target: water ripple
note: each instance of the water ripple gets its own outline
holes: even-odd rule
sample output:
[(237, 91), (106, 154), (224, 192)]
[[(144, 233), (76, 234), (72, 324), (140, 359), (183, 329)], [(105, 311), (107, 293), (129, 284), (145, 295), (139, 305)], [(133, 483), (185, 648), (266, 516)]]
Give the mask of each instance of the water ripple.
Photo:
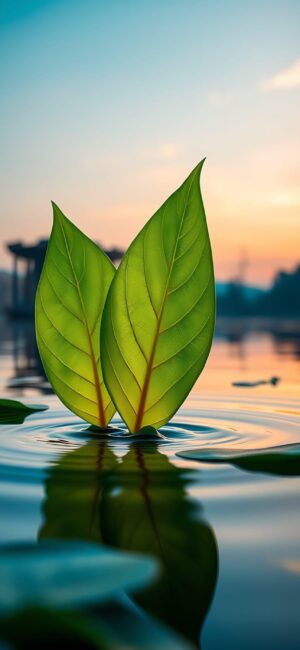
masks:
[(0, 429), (0, 449), (1, 465), (7, 468), (17, 467), (43, 469), (50, 465), (62, 454), (77, 448), (92, 438), (105, 439), (117, 452), (132, 444), (143, 444), (151, 442), (164, 447), (164, 452), (172, 455), (178, 451), (196, 446), (201, 447), (243, 448), (256, 449), (281, 445), (299, 441), (299, 416), (294, 404), (274, 404), (264, 401), (257, 402), (230, 400), (223, 402), (218, 398), (205, 400), (195, 399), (189, 400), (189, 408), (182, 409), (169, 424), (161, 428), (158, 434), (149, 433), (131, 436), (119, 418), (115, 417), (108, 432), (97, 431), (72, 414), (66, 409), (56, 406), (47, 411), (33, 414), (21, 425), (2, 425)]

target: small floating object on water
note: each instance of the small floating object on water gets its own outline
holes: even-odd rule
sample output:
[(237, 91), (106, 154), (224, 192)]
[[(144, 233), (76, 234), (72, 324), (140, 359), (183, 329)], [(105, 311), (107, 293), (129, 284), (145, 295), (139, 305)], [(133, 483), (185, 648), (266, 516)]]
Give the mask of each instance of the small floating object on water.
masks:
[(45, 405), (26, 405), (17, 400), (5, 399), (0, 399), (0, 424), (22, 424), (26, 417), (37, 411), (43, 411), (49, 408)]
[(260, 380), (252, 382), (232, 382), (232, 386), (239, 387), (246, 387), (244, 388), (250, 387), (250, 388), (259, 386), (264, 385), (269, 385), (276, 386), (280, 379), (280, 378), (276, 376), (272, 377), (268, 380)]

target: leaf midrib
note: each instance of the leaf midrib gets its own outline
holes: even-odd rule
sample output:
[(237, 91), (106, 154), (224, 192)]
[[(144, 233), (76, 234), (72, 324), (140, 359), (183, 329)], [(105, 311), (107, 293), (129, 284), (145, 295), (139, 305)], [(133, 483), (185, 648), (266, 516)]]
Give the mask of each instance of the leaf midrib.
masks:
[(144, 412), (149, 386), (153, 368), (154, 358), (158, 341), (160, 334), (160, 327), (167, 297), (172, 272), (175, 261), (178, 244), (185, 216), (189, 197), (194, 178), (198, 170), (196, 169), (193, 175), (188, 189), (185, 203), (177, 235), (172, 257), (169, 268), (168, 275), (160, 309), (157, 318), (157, 323), (150, 355), (146, 370), (145, 377), (140, 400), (135, 424), (133, 432), (136, 433), (141, 429), (143, 421)]

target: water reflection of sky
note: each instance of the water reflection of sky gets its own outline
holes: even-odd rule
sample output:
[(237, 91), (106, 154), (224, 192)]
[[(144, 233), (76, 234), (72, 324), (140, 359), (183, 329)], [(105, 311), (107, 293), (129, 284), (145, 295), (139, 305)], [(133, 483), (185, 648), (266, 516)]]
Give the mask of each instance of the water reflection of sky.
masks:
[[(1, 329), (0, 367), (1, 394), (49, 404), (51, 408), (44, 413), (33, 414), (21, 425), (2, 426), (0, 443), (2, 498), (0, 504), (0, 542), (35, 541), (38, 536), (58, 536), (86, 535), (86, 515), (99, 503), (98, 515), (93, 520), (92, 537), (104, 536), (105, 542), (125, 549), (133, 538), (135, 549), (158, 552), (155, 540), (160, 539), (165, 549), (170, 545), (177, 559), (172, 570), (179, 600), (189, 604), (194, 636), (202, 624), (201, 650), (234, 649), (295, 650), (299, 647), (300, 549), (300, 478), (245, 470), (228, 463), (193, 462), (176, 456), (177, 450), (196, 448), (223, 450), (271, 447), (299, 441), (299, 331), (297, 323), (259, 323), (219, 322), (212, 352), (206, 368), (189, 398), (170, 426), (164, 428), (163, 437), (149, 453), (126, 440), (111, 440), (108, 445), (107, 466), (99, 466), (99, 449), (102, 443), (76, 417), (69, 414), (49, 392), (35, 353), (32, 322), (25, 325), (4, 323)], [(142, 594), (139, 601), (151, 611), (156, 611), (165, 588), (163, 579), (152, 592)], [(253, 388), (231, 386), (236, 381), (250, 382), (275, 376), (281, 377), (277, 386), (267, 384)], [(173, 608), (163, 607), (165, 619), (183, 629), (187, 618), (174, 617)], [(194, 571), (187, 573), (191, 558), (195, 562)]]

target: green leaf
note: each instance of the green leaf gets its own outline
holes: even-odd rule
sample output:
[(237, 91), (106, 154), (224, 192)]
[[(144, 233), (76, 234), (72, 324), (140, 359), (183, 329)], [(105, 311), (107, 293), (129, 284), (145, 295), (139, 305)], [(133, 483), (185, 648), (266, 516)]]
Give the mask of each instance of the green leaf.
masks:
[(135, 590), (143, 586), (152, 579), (156, 572), (156, 562), (150, 558), (116, 551), (108, 548), (86, 543), (43, 542), (38, 545), (20, 545), (2, 549), (0, 560), (1, 583), (0, 588), (0, 610), (1, 614), (12, 612), (22, 607), (33, 604), (44, 606), (63, 608), (93, 605), (111, 598), (123, 590)]
[(28, 416), (35, 412), (46, 410), (48, 407), (44, 405), (25, 405), (19, 401), (7, 399), (0, 399), (0, 424), (22, 424), (27, 416)]
[(228, 463), (247, 471), (258, 472), (286, 476), (300, 476), (300, 444), (290, 444), (276, 447), (257, 450), (245, 450), (207, 449), (194, 449), (176, 453), (178, 456), (190, 460), (213, 463)]
[(54, 390), (65, 405), (75, 413), (90, 423), (102, 428), (106, 427), (115, 410), (104, 384), (100, 363), (100, 326), (103, 308), (109, 287), (115, 272), (114, 266), (105, 254), (73, 224), (65, 217), (57, 206), (53, 204), (54, 222), (36, 297), (36, 336), (41, 359), (47, 376)]
[(109, 291), (103, 315), (101, 333), (102, 364), (105, 381), (116, 407), (132, 433), (148, 425), (158, 427), (164, 424), (172, 417), (186, 397), (203, 368), (209, 353), (213, 335), (215, 316), (215, 293), (213, 265), (209, 238), (199, 183), (203, 160), (193, 171), (184, 183), (163, 205), (148, 222), (131, 245), (123, 259)]

